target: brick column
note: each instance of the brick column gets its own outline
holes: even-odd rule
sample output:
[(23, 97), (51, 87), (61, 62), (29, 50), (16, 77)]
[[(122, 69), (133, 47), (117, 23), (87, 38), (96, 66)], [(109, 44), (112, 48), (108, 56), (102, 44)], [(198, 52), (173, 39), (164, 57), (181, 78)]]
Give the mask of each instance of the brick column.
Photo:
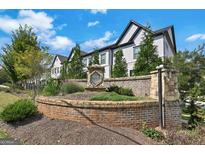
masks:
[[(174, 70), (172, 70), (162, 69), (162, 95), (164, 100), (178, 100), (179, 98), (179, 94), (177, 80), (177, 72)], [(158, 72), (156, 71), (152, 71), (151, 73), (150, 71), (151, 77), (150, 93), (150, 97), (154, 99), (158, 99)]]

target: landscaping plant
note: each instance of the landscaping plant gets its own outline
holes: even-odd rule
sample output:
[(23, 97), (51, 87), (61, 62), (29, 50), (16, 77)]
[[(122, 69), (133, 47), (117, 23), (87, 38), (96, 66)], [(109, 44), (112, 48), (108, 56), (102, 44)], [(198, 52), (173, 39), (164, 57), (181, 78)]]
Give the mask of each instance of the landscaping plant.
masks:
[[(152, 32), (148, 30), (149, 31), (144, 32), (143, 36), (143, 40), (140, 44), (140, 49), (138, 54), (137, 59), (135, 63), (133, 71), (135, 76), (142, 75), (146, 75), (150, 73), (152, 71), (156, 70), (156, 67), (161, 64), (162, 64), (162, 59), (158, 56), (157, 51), (157, 49), (155, 45), (154, 46), (154, 42), (153, 33)], [(150, 26), (148, 26), (148, 29), (150, 29)]]
[(145, 125), (147, 124), (143, 124), (143, 126), (141, 130), (142, 133), (151, 138), (158, 141), (161, 141), (164, 137), (162, 133), (158, 131), (153, 128), (150, 128)]
[(83, 92), (84, 91), (84, 87), (81, 86), (77, 84), (73, 83), (66, 83), (62, 85), (61, 90), (62, 94), (68, 94), (78, 92)]
[(67, 71), (67, 77), (71, 79), (80, 79), (85, 78), (85, 75), (81, 72), (84, 72), (83, 69), (84, 66), (82, 61), (81, 52), (80, 46), (77, 43), (76, 46), (73, 48), (72, 49), (71, 53), (72, 51), (74, 54), (69, 64), (66, 64), (67, 68), (65, 68)]
[(118, 50), (115, 54), (115, 62), (114, 67), (112, 73), (112, 77), (116, 78), (119, 77), (126, 77), (127, 75), (127, 64), (125, 58), (123, 58), (123, 54), (122, 50)]
[(120, 95), (134, 96), (132, 89), (128, 88), (126, 88), (120, 87), (116, 85), (113, 85), (109, 87), (105, 90), (108, 92), (115, 92), (119, 94)]
[(60, 90), (60, 83), (58, 81), (53, 79), (49, 79), (45, 85), (43, 89), (43, 95), (48, 96), (54, 96), (58, 94), (59, 94)]
[(24, 99), (20, 100), (19, 100), (12, 104), (10, 104), (7, 106), (5, 108), (1, 113), (0, 116), (3, 121), (8, 122), (12, 122), (19, 121), (31, 116), (37, 112), (37, 108), (34, 103), (30, 100)]

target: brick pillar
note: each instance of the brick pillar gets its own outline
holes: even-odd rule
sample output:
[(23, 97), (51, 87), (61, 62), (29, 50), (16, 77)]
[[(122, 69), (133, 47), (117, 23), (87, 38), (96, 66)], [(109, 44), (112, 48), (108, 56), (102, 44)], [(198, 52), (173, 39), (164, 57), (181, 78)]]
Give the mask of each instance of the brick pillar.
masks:
[[(164, 100), (178, 100), (179, 98), (179, 94), (177, 80), (177, 72), (174, 70), (172, 70), (162, 69), (162, 95)], [(152, 71), (151, 73), (150, 71), (151, 77), (150, 95), (150, 97), (154, 99), (158, 99), (158, 71)]]

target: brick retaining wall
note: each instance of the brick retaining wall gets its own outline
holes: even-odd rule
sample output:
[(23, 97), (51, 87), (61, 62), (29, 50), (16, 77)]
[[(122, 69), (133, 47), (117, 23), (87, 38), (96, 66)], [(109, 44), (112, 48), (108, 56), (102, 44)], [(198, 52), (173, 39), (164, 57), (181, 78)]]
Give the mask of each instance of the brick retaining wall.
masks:
[[(150, 94), (150, 93), (151, 75), (147, 75), (145, 76), (127, 77), (119, 78), (115, 78), (105, 79), (104, 82), (104, 87), (106, 88), (111, 86), (112, 85), (116, 85), (121, 86), (123, 87), (132, 89), (135, 96), (149, 96)], [(64, 83), (68, 82), (72, 82), (77, 83), (84, 87), (88, 86), (87, 85), (87, 80), (85, 79), (69, 79), (64, 81), (66, 82)]]
[[(90, 124), (92, 123), (100, 125), (104, 125), (126, 127), (137, 128), (141, 126), (145, 122), (148, 126), (153, 127), (157, 127), (159, 124), (159, 106), (157, 100), (137, 101), (116, 102), (108, 101), (94, 101), (74, 100), (70, 100), (46, 97), (38, 97), (36, 101), (37, 101), (38, 105), (38, 111), (51, 118), (63, 119), (68, 120), (81, 122), (86, 124)], [(166, 103), (165, 108), (166, 112), (165, 119), (165, 123), (166, 127), (173, 127), (180, 126), (180, 109), (178, 101), (171, 101)]]

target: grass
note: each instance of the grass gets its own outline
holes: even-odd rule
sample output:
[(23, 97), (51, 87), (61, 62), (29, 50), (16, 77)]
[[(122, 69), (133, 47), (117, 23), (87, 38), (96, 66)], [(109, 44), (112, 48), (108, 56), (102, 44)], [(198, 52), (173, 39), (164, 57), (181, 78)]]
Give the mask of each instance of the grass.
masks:
[(130, 96), (120, 95), (114, 92), (105, 92), (98, 94), (91, 97), (91, 100), (104, 101), (131, 101), (137, 100), (141, 99), (138, 97)]
[(6, 133), (0, 130), (0, 139), (5, 139), (9, 138), (9, 135)]
[(0, 111), (1, 113), (3, 109), (9, 104), (11, 104), (20, 99), (20, 98), (16, 96), (9, 93), (4, 92), (0, 92)]

